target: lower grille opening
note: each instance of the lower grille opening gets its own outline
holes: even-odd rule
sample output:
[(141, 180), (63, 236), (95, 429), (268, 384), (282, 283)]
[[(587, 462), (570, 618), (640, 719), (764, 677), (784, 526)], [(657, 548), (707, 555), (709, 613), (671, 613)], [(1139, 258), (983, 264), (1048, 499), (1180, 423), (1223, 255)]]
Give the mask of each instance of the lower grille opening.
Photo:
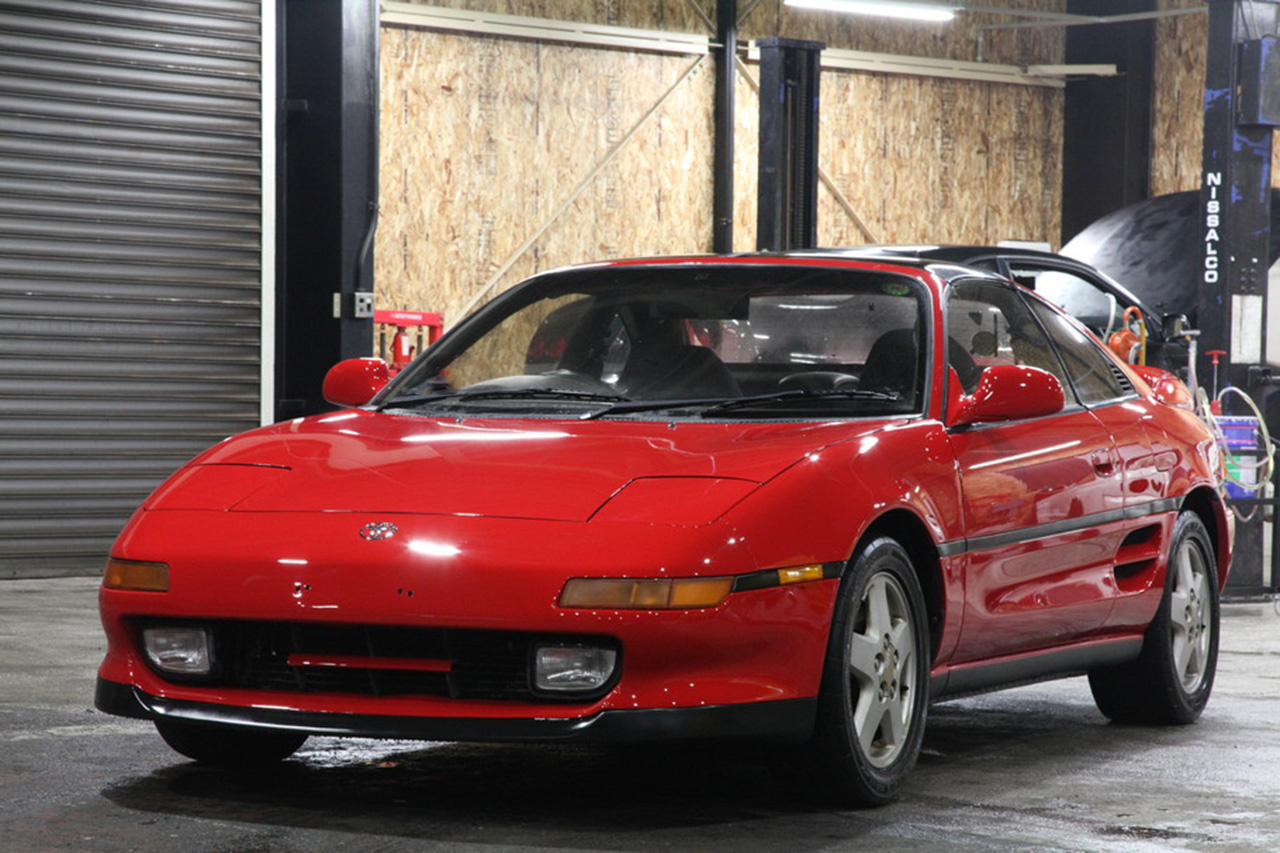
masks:
[[(200, 685), (284, 692), (356, 694), (370, 696), (422, 696), (468, 700), (581, 703), (597, 697), (590, 695), (549, 695), (532, 689), (529, 666), (537, 643), (587, 640), (616, 647), (616, 642), (605, 638), (570, 637), (531, 633), (453, 629), (431, 629), (390, 626), (232, 621), (166, 621), (162, 624), (198, 625), (212, 632), (215, 666), (212, 676), (197, 679)], [(289, 665), (291, 654), (297, 660), (341, 661), (341, 665)], [(406, 668), (409, 661), (423, 661), (423, 668)], [(176, 681), (175, 676), (157, 673), (168, 680)]]

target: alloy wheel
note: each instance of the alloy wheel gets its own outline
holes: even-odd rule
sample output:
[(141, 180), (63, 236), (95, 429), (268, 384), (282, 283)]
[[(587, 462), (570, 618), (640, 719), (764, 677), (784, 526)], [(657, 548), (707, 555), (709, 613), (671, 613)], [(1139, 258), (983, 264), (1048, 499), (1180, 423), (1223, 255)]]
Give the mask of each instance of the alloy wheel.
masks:
[(871, 765), (878, 768), (887, 767), (897, 759), (907, 740), (915, 704), (915, 692), (921, 687), (916, 682), (916, 635), (912, 612), (906, 592), (898, 580), (888, 573), (881, 572), (870, 578), (860, 603), (850, 639), (849, 660), (854, 727), (861, 751)]

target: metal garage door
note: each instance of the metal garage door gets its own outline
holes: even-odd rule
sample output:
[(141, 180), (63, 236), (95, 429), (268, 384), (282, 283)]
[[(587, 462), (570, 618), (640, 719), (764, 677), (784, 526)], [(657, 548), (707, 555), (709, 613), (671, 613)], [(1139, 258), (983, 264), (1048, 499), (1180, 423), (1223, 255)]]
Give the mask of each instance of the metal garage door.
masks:
[(145, 494), (186, 459), (229, 434), (260, 423), (262, 298), (262, 11), (257, 0), (0, 0), (0, 578), (98, 572), (113, 537)]

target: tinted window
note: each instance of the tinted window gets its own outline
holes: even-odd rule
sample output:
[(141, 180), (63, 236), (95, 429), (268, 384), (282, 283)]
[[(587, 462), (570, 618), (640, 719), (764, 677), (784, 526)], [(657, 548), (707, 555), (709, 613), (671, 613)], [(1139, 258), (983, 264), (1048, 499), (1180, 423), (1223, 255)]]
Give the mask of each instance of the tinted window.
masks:
[(952, 287), (946, 304), (949, 359), (967, 393), (975, 389), (982, 370), (989, 366), (1001, 364), (1020, 364), (1044, 369), (1058, 378), (1064, 389), (1069, 387), (1063, 368), (1043, 332), (1018, 293), (1010, 287), (980, 282), (961, 282)]
[(575, 270), (541, 277), (507, 293), (431, 349), (389, 388), (386, 397), (432, 397), (431, 403), (505, 410), (562, 411), (575, 405), (600, 405), (600, 397), (629, 402), (711, 400), (720, 402), (786, 391), (796, 392), (757, 415), (754, 403), (715, 409), (735, 416), (838, 415), (909, 414), (922, 407), (928, 337), (923, 320), (930, 309), (925, 285), (904, 276), (855, 270), (755, 264), (731, 266), (630, 267)]
[(1019, 262), (1015, 259), (1009, 259), (1010, 275), (1017, 281), (1064, 310), (1104, 338), (1121, 326), (1125, 305), (1119, 303), (1114, 296), (1091, 281), (1073, 273)]
[(1127, 396), (1132, 390), (1109, 359), (1094, 342), (1065, 318), (1047, 307), (1030, 300), (1037, 315), (1043, 324), (1061, 355), (1067, 371), (1079, 399), (1086, 405), (1099, 403)]

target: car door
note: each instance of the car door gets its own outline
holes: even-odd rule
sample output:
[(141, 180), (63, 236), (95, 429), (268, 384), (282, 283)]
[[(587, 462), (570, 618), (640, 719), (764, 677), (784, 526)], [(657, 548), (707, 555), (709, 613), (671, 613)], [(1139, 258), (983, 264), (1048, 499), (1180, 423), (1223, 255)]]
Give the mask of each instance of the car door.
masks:
[[(946, 316), (953, 364), (971, 392), (983, 368), (996, 364), (1017, 363), (1046, 369), (1062, 382), (1067, 403), (1062, 413), (1045, 418), (953, 428), (949, 434), (962, 486), (965, 535), (965, 610), (954, 662), (961, 663), (1033, 651), (1082, 639), (1101, 628), (1115, 595), (1110, 566), (1123, 531), (1123, 480), (1110, 433), (1097, 417), (1077, 401), (1062, 364), (1041, 327), (1014, 286), (985, 282), (959, 282), (947, 293)], [(956, 366), (958, 346), (973, 361)]]
[(1107, 630), (1137, 630), (1150, 619), (1150, 603), (1143, 600), (1150, 587), (1151, 575), (1162, 552), (1164, 539), (1179, 504), (1171, 495), (1171, 477), (1179, 456), (1168, 436), (1159, 425), (1154, 410), (1159, 404), (1138, 395), (1127, 377), (1095, 343), (1059, 315), (1031, 299), (1034, 308), (1059, 352), (1081, 400), (1111, 433), (1123, 479), (1126, 535), (1114, 558), (1113, 574), (1117, 597), (1106, 624)]
[(1123, 504), (1132, 516), (1143, 507), (1166, 497), (1169, 474), (1175, 460), (1170, 452), (1163, 452), (1157, 447), (1165, 437), (1156, 426), (1152, 406), (1159, 405), (1139, 396), (1130, 380), (1119, 366), (1077, 327), (1060, 314), (1033, 298), (1029, 298), (1028, 302), (1059, 353), (1080, 402), (1091, 411), (1111, 434), (1116, 450), (1116, 461), (1125, 482)]

